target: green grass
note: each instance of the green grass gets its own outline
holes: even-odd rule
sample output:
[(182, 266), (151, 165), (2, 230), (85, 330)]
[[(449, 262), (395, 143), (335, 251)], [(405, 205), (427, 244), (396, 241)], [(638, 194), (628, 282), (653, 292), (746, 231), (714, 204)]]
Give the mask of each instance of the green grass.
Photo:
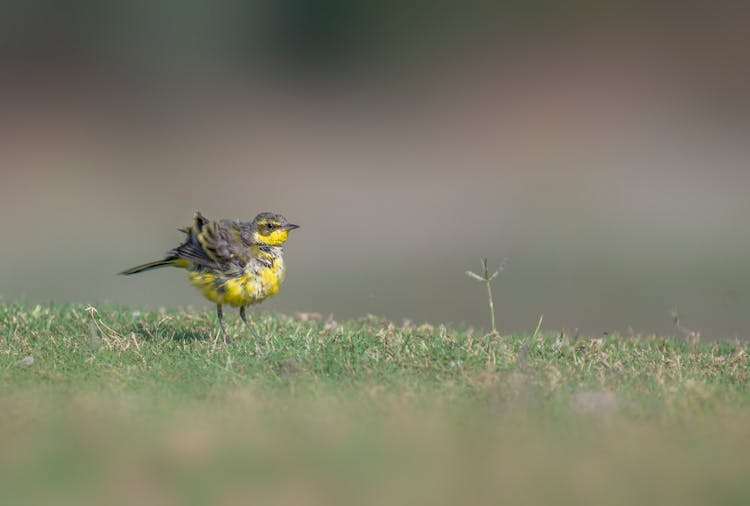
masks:
[(104, 306), (95, 309), (74, 305), (30, 306), (0, 305), (0, 504), (247, 504), (332, 504), (470, 504), (474, 503), (635, 504), (745, 504), (750, 502), (750, 359), (745, 342), (688, 343), (677, 338), (610, 336), (602, 339), (555, 334), (487, 336), (472, 330), (425, 325), (403, 326), (372, 317), (346, 323), (263, 314), (255, 315), (258, 339), (252, 339), (234, 314), (227, 315), (232, 342), (222, 344), (212, 313), (170, 310), (156, 312)]

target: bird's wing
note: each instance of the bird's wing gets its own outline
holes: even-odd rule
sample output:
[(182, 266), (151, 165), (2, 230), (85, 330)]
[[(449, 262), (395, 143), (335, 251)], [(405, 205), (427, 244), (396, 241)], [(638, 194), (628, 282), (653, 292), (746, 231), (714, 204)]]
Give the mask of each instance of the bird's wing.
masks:
[(234, 230), (225, 223), (214, 222), (203, 217), (200, 213), (196, 213), (192, 226), (183, 230), (188, 236), (184, 243), (170, 252), (174, 257), (183, 258), (201, 266), (223, 270), (242, 269), (249, 259), (249, 254)]

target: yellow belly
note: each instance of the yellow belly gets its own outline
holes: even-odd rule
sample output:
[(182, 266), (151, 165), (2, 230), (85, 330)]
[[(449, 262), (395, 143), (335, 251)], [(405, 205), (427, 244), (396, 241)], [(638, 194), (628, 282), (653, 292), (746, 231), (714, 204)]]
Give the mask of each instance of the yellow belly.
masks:
[(278, 292), (284, 275), (284, 265), (278, 258), (270, 267), (263, 267), (254, 271), (249, 269), (238, 275), (228, 276), (217, 272), (201, 271), (189, 272), (189, 278), (192, 284), (200, 289), (205, 298), (217, 304), (227, 304), (238, 307), (258, 303)]

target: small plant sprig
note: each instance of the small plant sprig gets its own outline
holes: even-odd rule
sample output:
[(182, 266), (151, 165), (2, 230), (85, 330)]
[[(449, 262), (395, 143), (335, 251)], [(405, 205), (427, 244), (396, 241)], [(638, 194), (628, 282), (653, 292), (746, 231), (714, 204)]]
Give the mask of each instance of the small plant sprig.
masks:
[(498, 334), (496, 326), (494, 307), (494, 300), (491, 286), (491, 282), (502, 272), (504, 271), (507, 263), (507, 258), (503, 259), (500, 265), (494, 273), (490, 274), (487, 263), (487, 258), (483, 257), (481, 259), (482, 275), (477, 274), (469, 270), (465, 271), (466, 275), (478, 281), (486, 284), (488, 295), (488, 302), (490, 310), (491, 324), (493, 334)]
[(699, 343), (701, 336), (700, 332), (695, 331), (688, 328), (683, 325), (680, 319), (680, 317), (675, 307), (671, 312), (674, 327), (682, 334), (683, 334), (689, 343), (694, 344)]

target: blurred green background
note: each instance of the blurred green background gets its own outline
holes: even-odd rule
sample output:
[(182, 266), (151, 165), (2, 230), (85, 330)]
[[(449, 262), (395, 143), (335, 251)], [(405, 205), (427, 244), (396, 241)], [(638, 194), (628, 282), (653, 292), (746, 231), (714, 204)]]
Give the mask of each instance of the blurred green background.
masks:
[(750, 53), (746, 7), (739, 2), (671, 2), (413, 1), (182, 1), (140, 2), (79, 0), (67, 2), (5, 2), (0, 18), (0, 171), (1, 296), (4, 300), (113, 302), (139, 306), (205, 305), (180, 272), (166, 270), (135, 278), (117, 277), (117, 271), (159, 257), (181, 238), (175, 229), (188, 223), (197, 208), (210, 217), (252, 218), (259, 210), (279, 211), (303, 227), (289, 240), (287, 285), (263, 310), (332, 312), (338, 319), (372, 313), (391, 318), (488, 326), (485, 292), (463, 272), (478, 267), (480, 255), (497, 265), (508, 256), (508, 268), (496, 283), (496, 307), (501, 331), (533, 328), (543, 312), (546, 328), (600, 332), (673, 332), (670, 311), (675, 307), (686, 325), (710, 338), (748, 336), (750, 299), (748, 200)]

